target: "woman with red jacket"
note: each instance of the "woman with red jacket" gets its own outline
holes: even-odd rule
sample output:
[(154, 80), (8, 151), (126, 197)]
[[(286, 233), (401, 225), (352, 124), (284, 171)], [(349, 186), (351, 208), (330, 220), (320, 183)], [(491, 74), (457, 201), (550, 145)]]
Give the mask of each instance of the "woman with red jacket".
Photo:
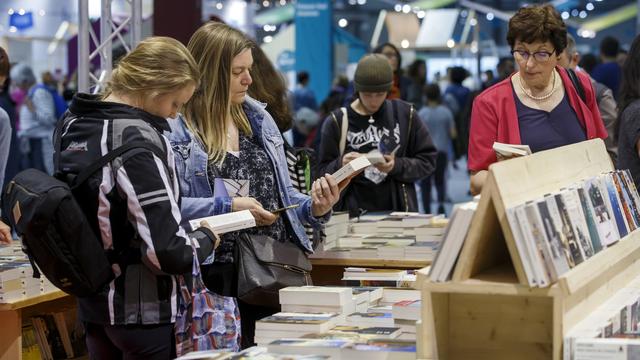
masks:
[(587, 75), (580, 72), (575, 73), (582, 89), (583, 97), (573, 84), (568, 72), (557, 65), (558, 59), (566, 46), (566, 27), (557, 11), (550, 5), (522, 7), (510, 20), (507, 38), (519, 70), (508, 78), (484, 91), (474, 100), (471, 118), (468, 158), (468, 166), (471, 173), (471, 193), (479, 194), (486, 178), (488, 166), (498, 160), (492, 148), (494, 142), (529, 145), (533, 153), (598, 137), (603, 139), (607, 137), (606, 129), (601, 119), (592, 85)]

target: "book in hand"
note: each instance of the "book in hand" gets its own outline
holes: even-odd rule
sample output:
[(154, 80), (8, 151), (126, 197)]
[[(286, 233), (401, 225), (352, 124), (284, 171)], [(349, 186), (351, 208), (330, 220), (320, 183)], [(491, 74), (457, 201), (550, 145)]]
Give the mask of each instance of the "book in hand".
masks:
[(493, 145), (493, 149), (499, 161), (508, 159), (516, 157), (524, 156), (532, 154), (531, 148), (527, 145), (508, 144), (504, 143), (494, 142)]
[(348, 163), (332, 174), (338, 184), (339, 183), (345, 180), (354, 174), (359, 172), (367, 167), (372, 165), (370, 161), (368, 160), (366, 156), (361, 156), (353, 160)]
[(254, 227), (256, 226), (255, 219), (249, 210), (241, 210), (243, 211), (232, 212), (224, 214), (190, 220), (189, 223), (193, 231), (199, 228), (202, 221), (206, 221), (208, 224), (216, 234), (222, 234)]

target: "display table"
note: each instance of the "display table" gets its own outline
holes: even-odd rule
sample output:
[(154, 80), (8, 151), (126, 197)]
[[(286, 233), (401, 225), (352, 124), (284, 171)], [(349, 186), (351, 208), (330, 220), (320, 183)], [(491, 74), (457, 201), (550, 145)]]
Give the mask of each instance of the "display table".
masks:
[(22, 320), (38, 314), (47, 313), (69, 309), (76, 307), (76, 299), (59, 290), (56, 290), (36, 296), (5, 303), (0, 303), (0, 328), (2, 329), (0, 339), (0, 360), (18, 360), (22, 358)]
[(342, 285), (342, 278), (345, 267), (358, 267), (381, 268), (410, 269), (417, 269), (424, 268), (432, 263), (428, 260), (402, 260), (372, 259), (329, 258), (310, 258), (313, 268), (311, 274), (314, 284), (319, 286)]

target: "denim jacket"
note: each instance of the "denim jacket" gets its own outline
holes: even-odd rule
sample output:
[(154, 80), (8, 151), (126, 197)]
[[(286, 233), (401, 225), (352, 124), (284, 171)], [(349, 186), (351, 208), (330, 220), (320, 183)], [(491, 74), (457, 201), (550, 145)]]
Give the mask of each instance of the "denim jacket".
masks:
[[(231, 212), (232, 197), (219, 197), (213, 198), (213, 192), (207, 176), (208, 157), (203, 145), (187, 129), (183, 119), (180, 115), (177, 119), (169, 120), (171, 128), (171, 133), (166, 135), (170, 141), (174, 151), (176, 160), (176, 166), (181, 188), (181, 210), (185, 225), (191, 219)], [(249, 121), (254, 134), (261, 134), (258, 139), (270, 158), (274, 169), (281, 202), (285, 207), (296, 203), (301, 206), (285, 212), (298, 241), (309, 253), (313, 252), (311, 243), (304, 230), (303, 223), (317, 228), (329, 220), (331, 212), (322, 217), (317, 218), (312, 215), (311, 205), (312, 201), (310, 197), (300, 193), (293, 188), (289, 177), (284, 148), (284, 141), (272, 117), (265, 109), (266, 105), (246, 95), (243, 107)]]

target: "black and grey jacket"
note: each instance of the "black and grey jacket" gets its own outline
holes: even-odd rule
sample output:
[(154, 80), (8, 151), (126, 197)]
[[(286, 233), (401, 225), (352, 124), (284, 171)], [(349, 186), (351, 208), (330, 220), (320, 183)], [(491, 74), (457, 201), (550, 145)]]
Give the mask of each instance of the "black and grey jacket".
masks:
[(160, 132), (170, 129), (165, 119), (126, 105), (100, 101), (92, 95), (78, 94), (73, 100), (60, 128), (62, 132), (58, 170), (60, 175), (76, 174), (109, 151), (129, 142), (140, 141), (149, 142), (162, 150), (164, 159), (144, 148), (135, 148), (125, 153), (94, 174), (73, 193), (91, 225), (110, 255), (116, 277), (100, 294), (87, 298), (78, 298), (80, 319), (90, 323), (118, 325), (135, 324), (167, 324), (175, 321), (179, 288), (176, 275), (191, 273), (193, 262), (193, 243), (198, 250), (198, 257), (201, 262), (213, 251), (214, 235), (203, 227), (189, 234), (180, 226), (179, 185), (175, 175), (174, 156), (168, 141)]

